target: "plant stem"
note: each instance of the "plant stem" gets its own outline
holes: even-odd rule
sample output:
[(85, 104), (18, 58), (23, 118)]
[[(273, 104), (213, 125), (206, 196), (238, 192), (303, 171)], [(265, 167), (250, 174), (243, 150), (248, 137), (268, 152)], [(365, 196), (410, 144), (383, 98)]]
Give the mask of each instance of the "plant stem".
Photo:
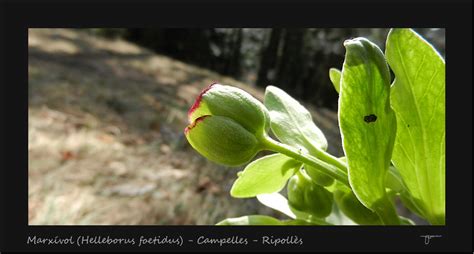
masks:
[[(331, 155), (319, 150), (316, 157), (309, 154), (303, 154), (302, 151), (295, 148), (279, 142), (267, 136), (262, 138), (262, 143), (265, 149), (266, 149), (284, 154), (310, 166), (330, 176), (351, 188), (348, 179), (347, 170), (347, 166)], [(385, 225), (400, 225), (400, 220), (394, 206), (387, 197), (385, 197), (375, 204), (373, 208)]]
[(344, 184), (350, 188), (347, 173), (342, 171), (337, 167), (308, 154), (304, 154), (299, 150), (287, 145), (276, 141), (267, 136), (262, 139), (261, 141), (266, 149), (281, 153), (293, 158), (299, 161), (315, 168), (339, 181)]
[(383, 225), (400, 225), (400, 220), (398, 215), (394, 206), (387, 197), (384, 197), (384, 198), (380, 200), (375, 204), (373, 208), (382, 221)]
[(317, 149), (314, 150), (315, 154), (315, 157), (325, 162), (333, 165), (337, 167), (347, 173), (347, 165), (341, 161), (337, 158), (330, 154), (320, 149), (315, 148)]

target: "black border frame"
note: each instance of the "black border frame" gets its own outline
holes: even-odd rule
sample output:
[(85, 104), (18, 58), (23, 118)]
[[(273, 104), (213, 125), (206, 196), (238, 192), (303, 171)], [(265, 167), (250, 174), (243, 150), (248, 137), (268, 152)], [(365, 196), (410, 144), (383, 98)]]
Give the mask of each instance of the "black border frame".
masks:
[[(273, 251), (462, 251), (472, 252), (472, 23), (472, 2), (459, 0), (431, 1), (400, 1), (392, 0), (381, 2), (370, 0), (356, 2), (346, 0), (324, 1), (317, 3), (299, 0), (293, 1), (225, 1), (209, 0), (200, 2), (185, 0), (166, 1), (152, 3), (147, 1), (116, 1), (88, 2), (68, 1), (30, 2), (21, 0), (4, 2), (0, 8), (1, 41), (0, 48), (1, 119), (4, 124), (0, 124), (1, 141), (0, 188), (0, 251), (27, 250), (82, 250), (145, 251), (232, 251), (236, 250)], [(28, 226), (28, 153), (27, 149), (28, 139), (28, 77), (27, 73), (28, 51), (28, 28), (55, 27), (147, 27), (151, 26), (166, 27), (441, 27), (446, 28), (447, 100), (447, 226), (421, 226), (411, 227), (393, 226), (279, 227), (148, 226)], [(117, 237), (162, 236), (176, 237), (180, 235), (185, 239), (183, 246), (160, 245), (144, 247), (117, 245), (90, 245), (81, 247), (60, 245), (26, 245), (27, 236), (45, 237), (89, 235)], [(274, 247), (250, 242), (245, 246), (236, 245), (212, 246), (185, 242), (203, 235), (213, 237), (229, 237), (236, 236), (258, 239), (264, 235), (279, 237), (296, 236), (303, 239), (304, 245), (289, 245)], [(442, 235), (426, 246), (421, 235)]]

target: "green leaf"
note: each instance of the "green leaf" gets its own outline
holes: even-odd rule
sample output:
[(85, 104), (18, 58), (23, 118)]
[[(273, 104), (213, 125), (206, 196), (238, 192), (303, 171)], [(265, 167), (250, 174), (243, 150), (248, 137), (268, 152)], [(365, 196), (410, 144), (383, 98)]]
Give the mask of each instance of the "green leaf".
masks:
[(245, 216), (234, 218), (228, 218), (216, 224), (220, 226), (225, 225), (231, 225), (235, 226), (250, 225), (286, 225), (283, 222), (275, 218), (269, 216), (259, 215), (247, 215), (249, 216)]
[(313, 122), (310, 112), (296, 100), (279, 88), (272, 86), (267, 86), (265, 94), (264, 103), (270, 113), (271, 124), (271, 128), (273, 132), (281, 142), (294, 146), (308, 149), (310, 153), (315, 148), (325, 150), (327, 149), (327, 141), (323, 133)]
[(390, 217), (394, 219), (393, 223), (398, 223), (398, 217), (394, 217), (394, 209), (387, 210), (390, 205), (385, 192), (385, 178), (390, 162), (396, 131), (396, 121), (394, 112), (390, 107), (390, 73), (382, 52), (376, 45), (364, 38), (357, 38), (345, 42), (346, 54), (342, 72), (341, 88), (339, 100), (339, 118), (344, 150), (348, 162), (349, 180), (355, 194), (362, 204), (379, 214), (384, 212), (383, 219), (388, 219), (386, 212), (392, 212)]
[(256, 196), (259, 202), (268, 207), (278, 211), (288, 216), (293, 219), (297, 217), (292, 211), (289, 205), (288, 201), (284, 196), (277, 192), (269, 194), (261, 194)]
[[(334, 202), (331, 214), (324, 220), (328, 222), (328, 223), (338, 225), (356, 225), (356, 223), (354, 222), (348, 217), (344, 214), (342, 210), (338, 207), (337, 202)], [(366, 209), (368, 208), (363, 207)]]
[(338, 94), (339, 92), (340, 94), (340, 85), (341, 75), (341, 71), (335, 68), (330, 68), (329, 72), (329, 76), (332, 83), (334, 87)]
[(404, 205), (406, 207), (411, 211), (417, 215), (421, 217), (424, 217), (423, 212), (417, 204), (413, 198), (408, 191), (406, 191), (399, 194), (400, 199)]
[[(272, 86), (267, 86), (265, 93), (264, 103), (270, 113), (271, 128), (276, 137), (283, 143), (305, 150), (310, 154), (316, 156), (326, 150), (328, 145), (327, 141), (323, 133), (315, 124), (309, 111), (296, 100), (279, 88)], [(332, 178), (323, 173), (317, 171), (312, 177), (315, 177), (316, 181), (320, 177), (320, 183), (324, 185), (332, 184)]]
[(272, 193), (277, 192), (283, 189), (288, 179), (301, 167), (301, 163), (293, 159), (282, 154), (277, 153), (275, 154), (269, 155), (256, 160), (249, 164), (247, 166), (234, 183), (230, 192), (231, 196), (238, 198), (245, 198), (254, 197), (259, 194)]
[(406, 187), (399, 173), (395, 167), (391, 166), (390, 166), (388, 171), (386, 175), (385, 183), (386, 187), (396, 192), (396, 193), (400, 193), (406, 191)]
[(410, 193), (405, 183), (398, 170), (394, 166), (390, 166), (386, 178), (386, 187), (397, 193), (400, 199), (405, 206), (410, 210), (419, 216), (423, 217), (422, 213), (415, 203), (413, 198)]
[(422, 210), (423, 216), (433, 224), (445, 224), (445, 61), (433, 47), (411, 29), (392, 29), (388, 36), (386, 48), (387, 59), (396, 77), (391, 90), (391, 104), (396, 113), (397, 121), (397, 135), (392, 160), (405, 182), (417, 206)]

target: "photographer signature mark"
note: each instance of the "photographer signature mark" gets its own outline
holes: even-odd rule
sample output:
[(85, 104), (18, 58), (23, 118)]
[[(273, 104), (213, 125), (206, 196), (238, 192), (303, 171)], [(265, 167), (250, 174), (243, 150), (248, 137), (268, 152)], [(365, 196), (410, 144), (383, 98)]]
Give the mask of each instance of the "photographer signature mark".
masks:
[(443, 236), (441, 235), (421, 235), (419, 236), (424, 238), (424, 244), (426, 245), (430, 244), (430, 240), (433, 238), (440, 238)]

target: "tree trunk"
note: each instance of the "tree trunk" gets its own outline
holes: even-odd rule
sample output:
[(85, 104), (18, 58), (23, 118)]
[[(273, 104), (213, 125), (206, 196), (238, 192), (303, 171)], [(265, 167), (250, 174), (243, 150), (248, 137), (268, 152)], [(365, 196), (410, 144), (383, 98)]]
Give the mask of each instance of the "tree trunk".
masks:
[(261, 56), (260, 65), (257, 77), (257, 86), (265, 87), (271, 84), (275, 81), (275, 75), (270, 75), (275, 72), (277, 67), (279, 55), (278, 52), (282, 35), (282, 28), (273, 28), (271, 32), (270, 38), (268, 44), (264, 49)]
[(281, 87), (285, 90), (289, 92), (292, 96), (299, 97), (304, 93), (302, 85), (303, 78), (304, 74), (304, 70), (301, 68), (305, 65), (303, 64), (304, 58), (303, 54), (305, 29), (298, 28), (300, 29), (287, 29), (285, 33), (283, 50), (281, 60), (280, 58), (277, 74), (277, 86)]

